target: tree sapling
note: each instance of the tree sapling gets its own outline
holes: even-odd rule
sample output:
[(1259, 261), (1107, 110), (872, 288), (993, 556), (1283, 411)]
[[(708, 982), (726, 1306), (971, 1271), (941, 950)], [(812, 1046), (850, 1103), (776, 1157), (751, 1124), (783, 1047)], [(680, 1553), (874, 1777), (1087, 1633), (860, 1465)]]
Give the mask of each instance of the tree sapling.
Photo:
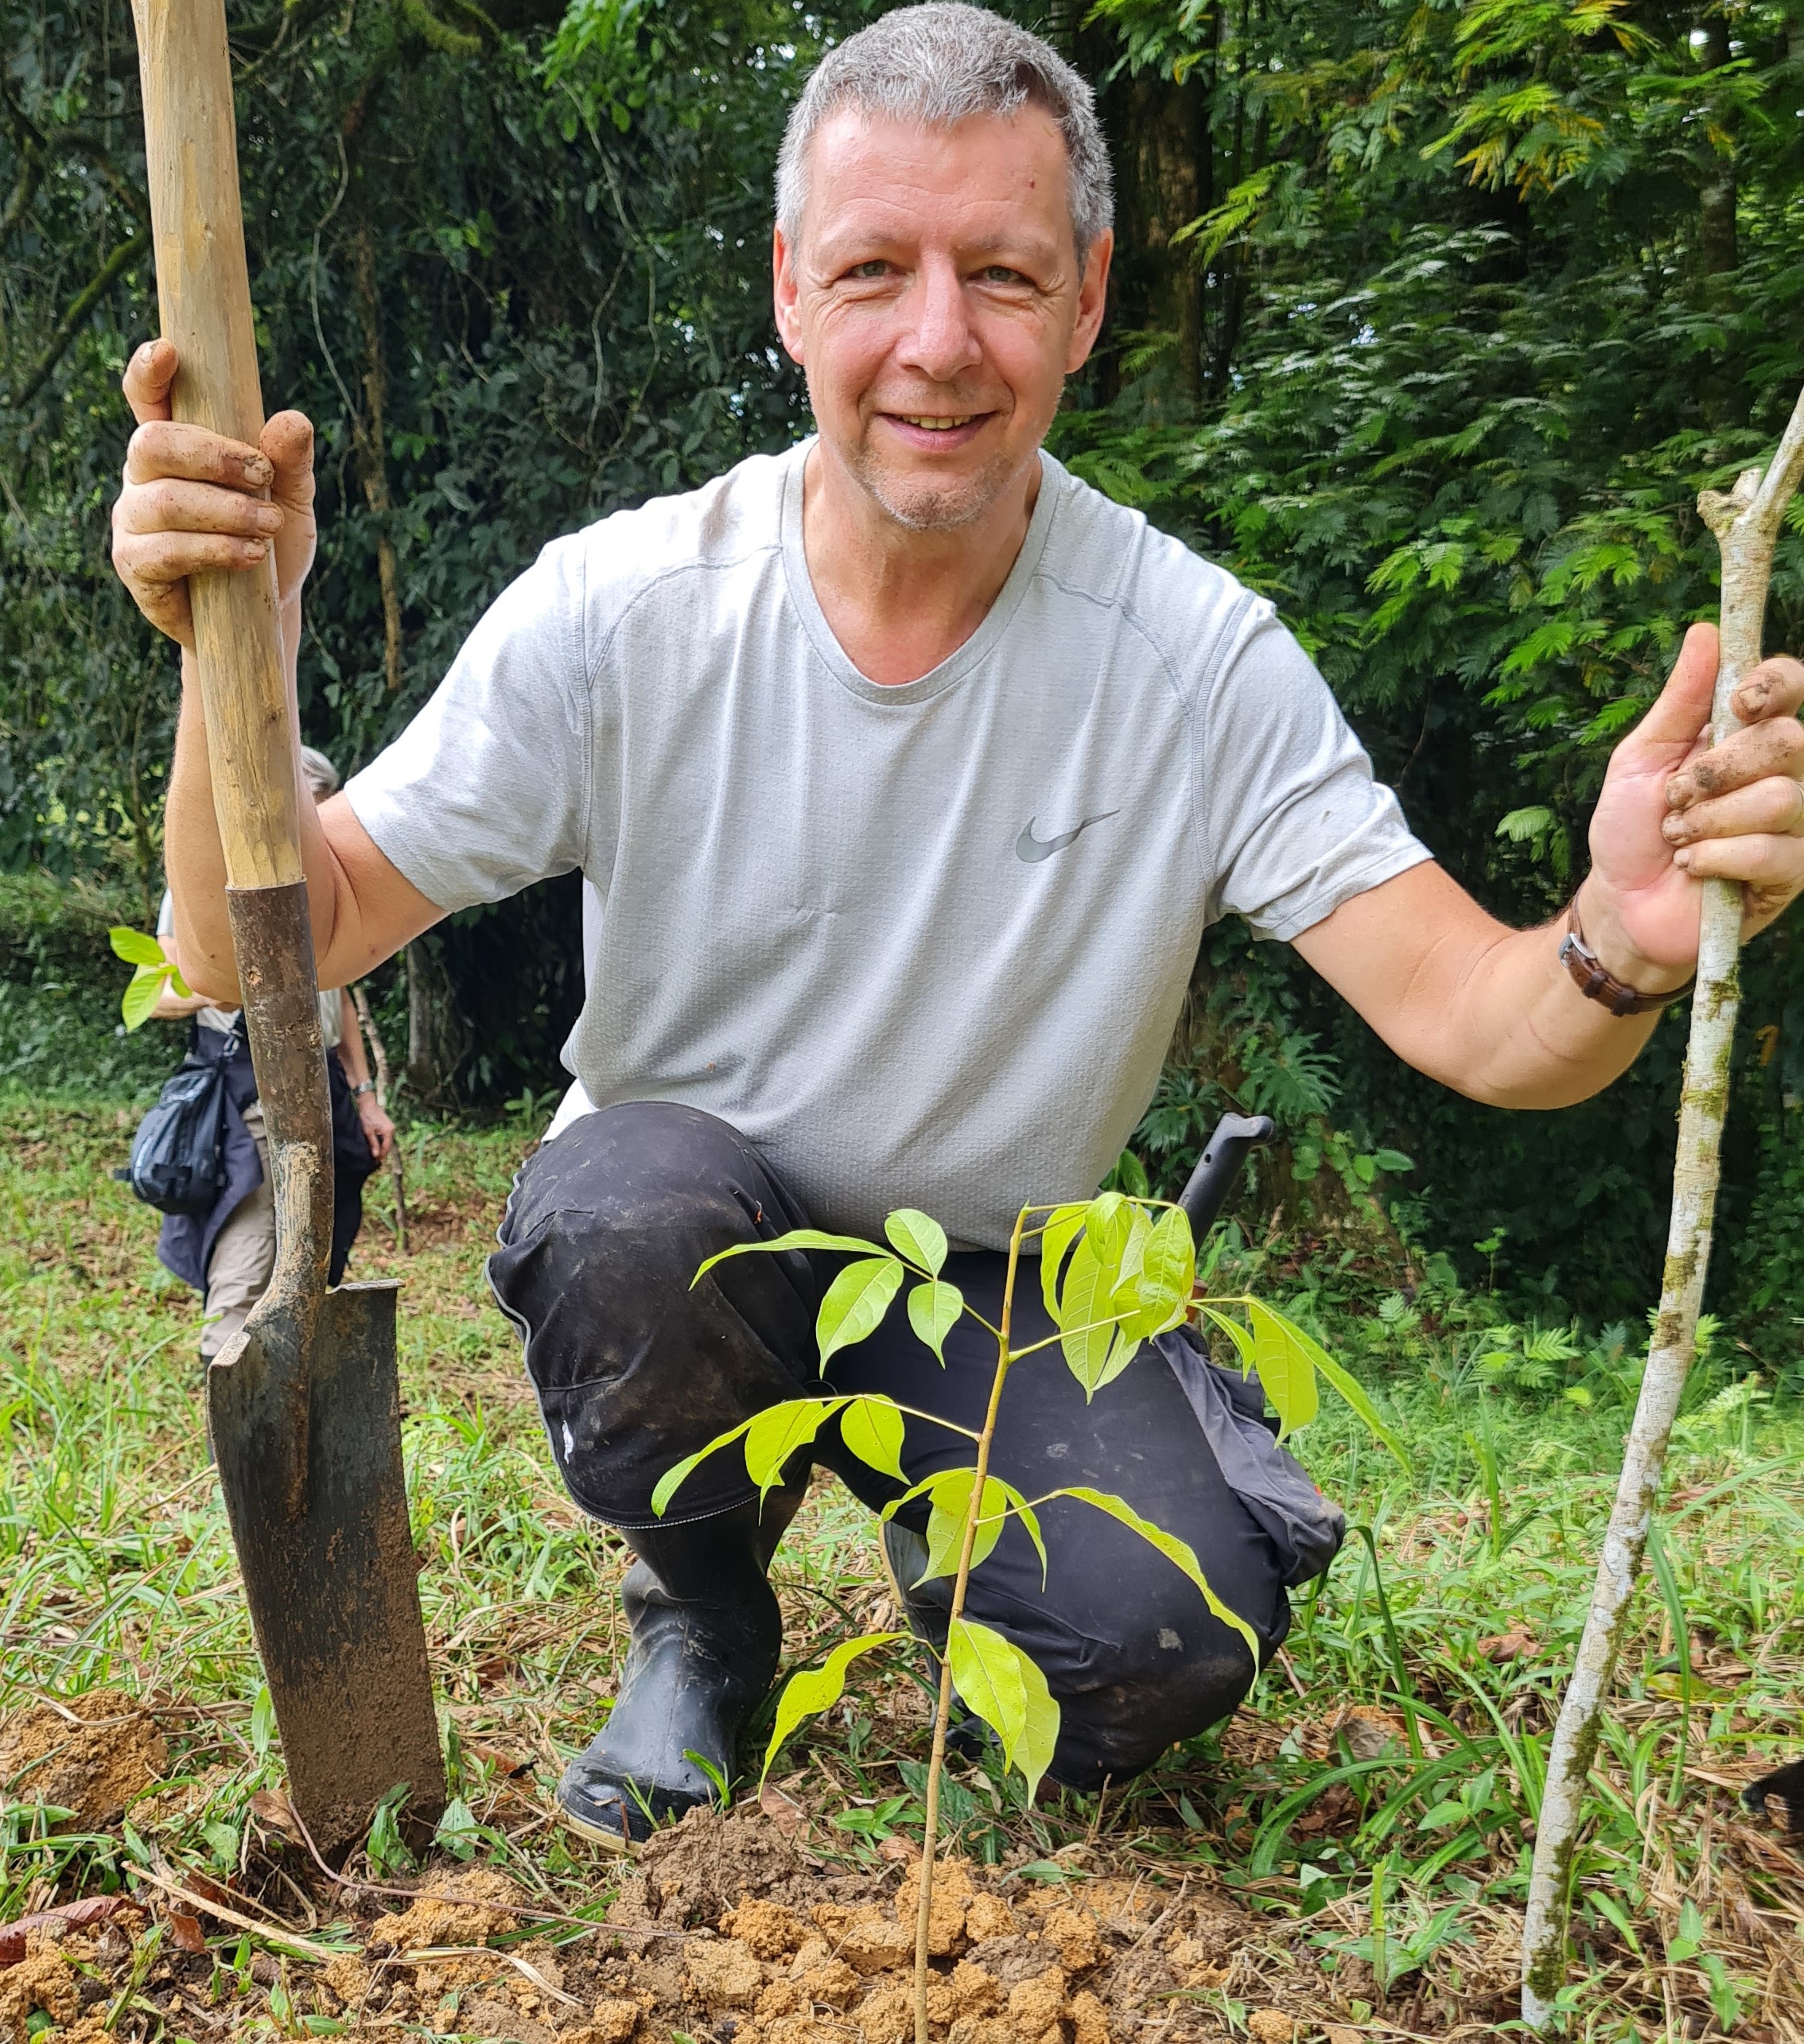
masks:
[[(1059, 1710), (1037, 1665), (1003, 1634), (965, 1617), (968, 1584), (1013, 1517), (1047, 1559), (1036, 1512), (1055, 1498), (1071, 1498), (1110, 1517), (1142, 1537), (1194, 1583), (1214, 1615), (1242, 1638), (1257, 1669), (1260, 1643), (1252, 1627), (1215, 1594), (1189, 1545), (1145, 1519), (1121, 1497), (1083, 1485), (1055, 1489), (1030, 1500), (989, 1469), (1001, 1396), (1016, 1365), (1056, 1346), (1089, 1397), (1120, 1375), (1147, 1343), (1178, 1327), (1192, 1312), (1196, 1256), (1190, 1222), (1180, 1207), (1109, 1191), (1088, 1203), (1023, 1208), (1013, 1230), (1001, 1311), (993, 1325), (941, 1277), (948, 1246), (941, 1226), (916, 1209), (892, 1212), (885, 1226), (889, 1246), (807, 1229), (729, 1249), (702, 1265), (697, 1277), (732, 1255), (814, 1249), (852, 1254), (822, 1298), (816, 1331), (823, 1374), (833, 1355), (873, 1334), (909, 1277), (907, 1309), (913, 1331), (945, 1363), (943, 1341), (960, 1316), (969, 1315), (995, 1340), (997, 1358), (983, 1423), (975, 1430), (877, 1395), (830, 1395), (783, 1401), (724, 1434), (667, 1471), (653, 1492), (652, 1510), (660, 1517), (682, 1482), (703, 1458), (741, 1440), (748, 1475), (764, 1494), (781, 1482), (786, 1465), (836, 1415), (845, 1446), (875, 1470), (905, 1481), (900, 1455), (911, 1419), (962, 1435), (974, 1444), (970, 1465), (939, 1471), (904, 1491), (883, 1515), (919, 1497), (928, 1500), (926, 1576), (952, 1576), (947, 1650), (939, 1665), (919, 1878), (914, 1991), (916, 2044), (927, 2044), (928, 1944), (942, 1779), (954, 1692), (997, 1733), (1006, 1763), (1020, 1769), (1032, 1795), (1052, 1759), (1059, 1728)], [(1199, 1308), (1232, 1342), (1246, 1373), (1257, 1370), (1285, 1433), (1306, 1423), (1317, 1409), (1316, 1372), (1326, 1376), (1400, 1460), (1403, 1452), (1359, 1385), (1306, 1332), (1266, 1304), (1243, 1295), (1209, 1298)], [(821, 1667), (795, 1674), (780, 1698), (764, 1774), (796, 1724), (838, 1700), (853, 1660), (904, 1635), (883, 1631), (841, 1642)], [(1036, 1251), (1045, 1306), (1058, 1333), (1017, 1346), (1013, 1311), (1024, 1253)]]

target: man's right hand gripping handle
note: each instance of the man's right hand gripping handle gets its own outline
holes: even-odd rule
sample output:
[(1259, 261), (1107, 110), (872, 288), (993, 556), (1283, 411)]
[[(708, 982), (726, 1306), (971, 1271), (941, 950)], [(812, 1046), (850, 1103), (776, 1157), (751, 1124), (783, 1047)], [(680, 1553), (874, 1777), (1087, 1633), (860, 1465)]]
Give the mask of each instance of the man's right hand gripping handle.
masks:
[[(236, 973), (224, 900), (225, 872), (214, 811), (187, 586), (190, 573), (256, 568), (274, 547), (286, 671), (292, 703), (300, 636), (301, 592), (317, 550), (312, 424), (298, 411), (281, 411), (267, 420), (257, 449), (171, 418), (170, 393), (178, 365), (174, 347), (161, 339), (141, 345), (127, 365), (122, 387), (136, 421), (112, 517), (114, 568), (147, 620), (182, 647), (183, 698), (165, 815), (166, 865), (176, 905), (176, 936), (191, 985), (216, 999), (236, 1005)], [(298, 814), (321, 985), (346, 985), (437, 920), (441, 912), (383, 856), (340, 796), (317, 811), (303, 789)]]

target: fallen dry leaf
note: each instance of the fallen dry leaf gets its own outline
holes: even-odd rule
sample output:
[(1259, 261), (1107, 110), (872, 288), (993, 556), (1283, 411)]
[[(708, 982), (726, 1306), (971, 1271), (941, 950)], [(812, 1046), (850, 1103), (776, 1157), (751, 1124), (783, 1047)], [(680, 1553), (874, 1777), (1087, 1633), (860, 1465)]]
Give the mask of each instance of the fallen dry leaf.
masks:
[(760, 1791), (759, 1809), (785, 1840), (792, 1838), (806, 1825), (806, 1813), (798, 1804), (774, 1786), (768, 1785)]
[(1538, 1643), (1531, 1634), (1519, 1628), (1513, 1628), (1503, 1634), (1483, 1638), (1476, 1643), (1478, 1652), (1491, 1663), (1501, 1664), (1518, 1658), (1533, 1657), (1538, 1650)]
[(278, 1831), (295, 1844), (304, 1842), (301, 1828), (286, 1794), (279, 1789), (258, 1790), (251, 1798), (250, 1808), (254, 1818), (266, 1828)]
[(172, 1908), (166, 1918), (171, 1942), (182, 1952), (193, 1955), (204, 1955), (207, 1949), (206, 1940), (199, 1918), (191, 1914)]
[(107, 1920), (121, 1910), (130, 1910), (142, 1914), (142, 1905), (127, 1895), (97, 1895), (20, 1918), (0, 1927), (0, 1969), (15, 1965), (25, 1959), (28, 1932), (40, 1929), (77, 1929)]

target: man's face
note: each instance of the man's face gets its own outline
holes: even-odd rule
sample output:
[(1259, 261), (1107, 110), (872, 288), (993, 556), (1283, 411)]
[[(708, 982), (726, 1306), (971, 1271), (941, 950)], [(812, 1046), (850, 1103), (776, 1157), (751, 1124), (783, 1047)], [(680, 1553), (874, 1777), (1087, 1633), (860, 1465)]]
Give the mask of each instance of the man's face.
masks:
[(929, 128), (846, 107), (818, 130), (809, 157), (807, 202), (795, 247), (778, 231), (774, 247), (776, 313), (784, 345), (804, 369), (822, 441), (891, 517), (913, 530), (949, 530), (981, 518), (1035, 453), (1056, 412), (1064, 376), (1082, 366), (1101, 324), (1111, 237), (1100, 236), (1080, 270), (1070, 220), (1066, 150), (1056, 121), (1032, 105), (1011, 116), (978, 115), (951, 127)]

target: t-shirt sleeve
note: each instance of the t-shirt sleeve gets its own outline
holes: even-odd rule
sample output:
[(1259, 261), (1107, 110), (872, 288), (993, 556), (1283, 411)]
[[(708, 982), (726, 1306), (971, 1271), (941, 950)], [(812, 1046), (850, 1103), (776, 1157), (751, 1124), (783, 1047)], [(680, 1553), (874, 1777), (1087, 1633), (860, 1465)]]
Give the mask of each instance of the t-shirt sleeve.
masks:
[(583, 864), (591, 778), (590, 706), (584, 647), (584, 547), (581, 534), (547, 546), (534, 566), (506, 589), (476, 626), (435, 694), (399, 737), (346, 786), (352, 810), (384, 855), (436, 905), (447, 911), (502, 899)]
[(1345, 901), (1433, 857), (1409, 829), (1394, 792), (1374, 780), (1370, 762), (1314, 664), (1265, 600), (1242, 593), (1211, 679), (1200, 722), (1200, 795), (1212, 866), (1209, 896), (1211, 919), (1237, 913), (1262, 936), (1288, 942), (1329, 915)]

